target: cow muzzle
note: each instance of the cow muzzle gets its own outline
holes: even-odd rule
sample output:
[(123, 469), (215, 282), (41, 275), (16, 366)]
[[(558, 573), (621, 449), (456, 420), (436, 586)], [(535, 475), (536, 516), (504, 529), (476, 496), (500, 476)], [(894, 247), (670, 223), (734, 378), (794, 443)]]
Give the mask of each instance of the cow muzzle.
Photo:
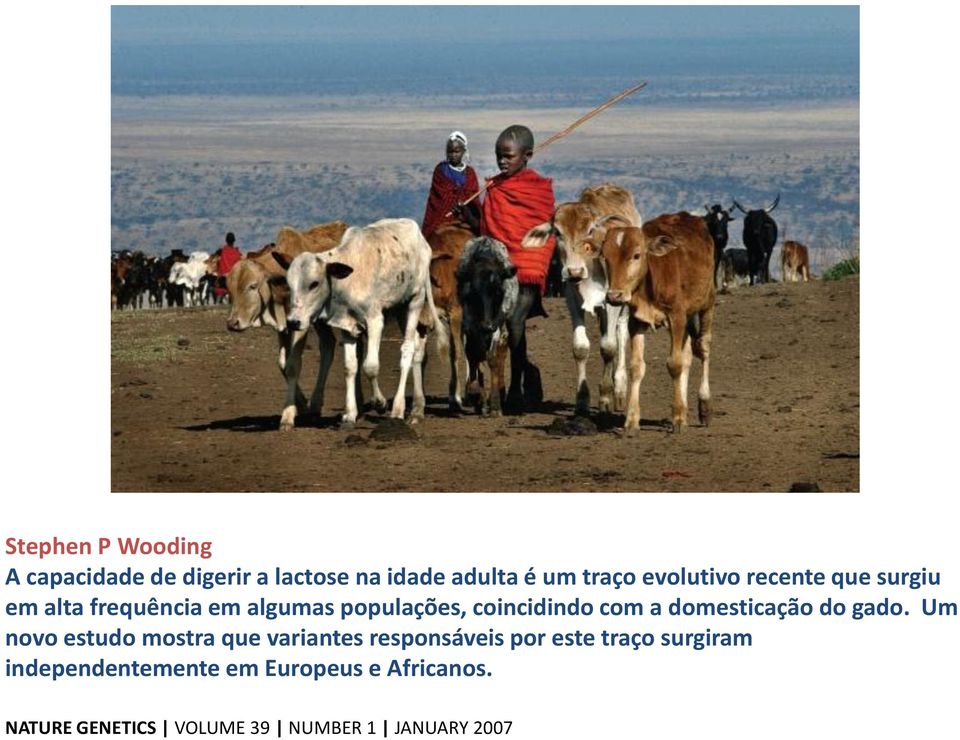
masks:
[(567, 269), (567, 277), (566, 279), (574, 283), (579, 282), (587, 277), (587, 271), (586, 267), (575, 267)]
[(228, 331), (234, 332), (238, 332), (243, 331), (244, 327), (241, 324), (240, 320), (235, 317), (230, 317), (227, 321), (227, 327)]
[(608, 290), (606, 297), (606, 301), (612, 305), (617, 306), (623, 305), (626, 301), (625, 292), (618, 290)]
[(301, 327), (301, 320), (294, 318), (289, 318), (289, 316), (286, 320), (286, 328), (292, 331), (298, 331)]

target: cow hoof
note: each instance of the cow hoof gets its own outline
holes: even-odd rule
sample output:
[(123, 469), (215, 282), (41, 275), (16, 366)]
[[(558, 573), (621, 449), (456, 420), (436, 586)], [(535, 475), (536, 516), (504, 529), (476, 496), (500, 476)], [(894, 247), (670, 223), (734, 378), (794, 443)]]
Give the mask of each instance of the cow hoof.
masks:
[(524, 412), (525, 408), (524, 400), (522, 395), (518, 393), (510, 393), (505, 398), (503, 404), (504, 409), (510, 412), (522, 414)]
[(709, 399), (700, 399), (698, 403), (698, 414), (700, 422), (705, 426), (709, 426), (712, 414), (711, 404)]
[(450, 399), (448, 402), (448, 407), (450, 411), (456, 414), (462, 414), (465, 410), (462, 401), (459, 399)]
[(602, 413), (609, 413), (613, 411), (613, 406), (612, 399), (608, 396), (601, 396), (598, 402), (598, 411)]
[(627, 406), (627, 401), (626, 394), (616, 394), (614, 400), (614, 411), (621, 412), (625, 410)]
[(351, 431), (355, 429), (356, 423), (354, 419), (342, 418), (339, 425), (339, 429), (345, 431)]
[(411, 414), (407, 421), (410, 426), (413, 426), (421, 423), (424, 418), (422, 414)]
[(621, 436), (627, 438), (633, 438), (639, 436), (639, 427), (625, 427), (619, 430)]
[(671, 433), (676, 434), (680, 434), (684, 426), (681, 422), (673, 421), (670, 426)]
[(286, 407), (282, 413), (279, 427), (280, 431), (288, 431), (294, 429), (294, 425), (296, 416), (296, 407)]
[(380, 397), (373, 400), (373, 407), (376, 412), (380, 414), (384, 414), (388, 410), (389, 406), (385, 398)]

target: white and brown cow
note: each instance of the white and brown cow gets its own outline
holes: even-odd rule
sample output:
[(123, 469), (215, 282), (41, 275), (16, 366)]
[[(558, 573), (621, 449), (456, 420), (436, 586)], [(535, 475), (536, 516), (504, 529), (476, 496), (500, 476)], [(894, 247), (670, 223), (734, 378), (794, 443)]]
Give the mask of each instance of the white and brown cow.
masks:
[(644, 331), (667, 324), (671, 337), (671, 351), (667, 366), (673, 381), (672, 421), (675, 432), (687, 424), (687, 387), (692, 356), (696, 355), (702, 362), (702, 377), (699, 392), (699, 418), (704, 425), (710, 422), (709, 364), (715, 296), (713, 273), (714, 250), (712, 240), (703, 219), (684, 213), (661, 215), (641, 227), (613, 228), (606, 233), (601, 251), (609, 273), (610, 285), (607, 300), (616, 305), (628, 305), (631, 318), (629, 330), (631, 342), (630, 386), (625, 425), (626, 430), (638, 429), (640, 421), (639, 387), (645, 372), (644, 351)]
[(319, 254), (304, 253), (295, 258), (287, 274), (291, 295), (287, 326), (295, 331), (318, 321), (339, 330), (344, 349), (346, 397), (343, 424), (352, 426), (358, 413), (354, 384), (358, 369), (357, 340), (364, 333), (368, 341), (367, 354), (363, 362), (363, 373), (370, 380), (375, 405), (386, 406), (378, 384), (380, 343), (384, 326), (384, 311), (396, 310), (403, 333), (398, 389), (393, 400), (391, 417), (403, 418), (405, 410), (405, 384), (412, 367), (414, 379), (414, 403), (411, 413), (411, 423), (423, 417), (425, 403), (422, 384), (422, 361), (425, 355), (426, 339), (417, 332), (422, 306), (427, 305), (431, 322), (437, 331), (443, 331), (433, 300), (430, 281), (431, 250), (416, 222), (410, 219), (383, 219), (368, 226), (348, 228), (339, 246)]
[(786, 241), (783, 245), (781, 255), (781, 265), (782, 281), (787, 282), (809, 282), (809, 254), (807, 246), (795, 241)]
[(320, 360), (317, 382), (308, 404), (299, 386), (299, 376), (302, 354), (309, 327), (292, 332), (286, 324), (290, 293), (283, 265), (304, 251), (325, 250), (336, 245), (346, 228), (342, 221), (316, 226), (304, 233), (283, 226), (274, 242), (236, 263), (225, 278), (232, 308), (227, 319), (227, 330), (240, 332), (252, 327), (269, 326), (276, 330), (279, 347), (278, 363), (286, 382), (284, 408), (280, 424), (281, 431), (293, 429), (297, 410), (318, 414), (322, 411), (324, 385), (333, 357), (335, 341), (331, 330), (325, 326), (315, 326), (319, 338)]
[(593, 313), (599, 322), (601, 335), (600, 348), (604, 366), (600, 385), (598, 407), (601, 412), (622, 409), (626, 404), (627, 370), (627, 312), (620, 307), (605, 303), (609, 284), (603, 266), (598, 259), (602, 232), (609, 226), (641, 226), (642, 220), (630, 192), (611, 183), (583, 189), (579, 201), (563, 203), (557, 207), (551, 220), (532, 228), (524, 238), (523, 246), (529, 248), (543, 246), (552, 234), (557, 236), (557, 250), (561, 258), (566, 300), (573, 327), (573, 354), (577, 368), (576, 414), (583, 415), (589, 414), (590, 394), (586, 379), (586, 363), (590, 348), (585, 323), (586, 313)]

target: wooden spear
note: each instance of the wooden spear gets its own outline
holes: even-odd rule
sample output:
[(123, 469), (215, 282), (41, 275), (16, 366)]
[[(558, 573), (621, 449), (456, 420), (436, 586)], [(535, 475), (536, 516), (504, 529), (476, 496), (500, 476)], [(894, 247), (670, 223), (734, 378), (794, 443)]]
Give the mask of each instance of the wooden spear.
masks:
[[(534, 155), (556, 141), (568, 135), (577, 128), (623, 99), (646, 86), (646, 81), (642, 81), (636, 85), (627, 89), (613, 97), (601, 105), (593, 109), (570, 125), (533, 148)], [(466, 205), (473, 201), (491, 185), (494, 180), (491, 178), (474, 194), (460, 205)], [(494, 176), (499, 177), (499, 174)]]

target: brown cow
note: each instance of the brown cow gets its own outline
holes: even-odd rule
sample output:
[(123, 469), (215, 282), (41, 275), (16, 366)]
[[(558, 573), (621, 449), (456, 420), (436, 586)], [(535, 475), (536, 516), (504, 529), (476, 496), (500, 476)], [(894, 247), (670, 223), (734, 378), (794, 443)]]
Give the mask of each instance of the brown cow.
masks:
[(602, 247), (602, 254), (607, 266), (610, 283), (607, 300), (614, 305), (629, 303), (631, 318), (629, 329), (631, 344), (630, 385), (625, 426), (626, 430), (638, 429), (640, 421), (639, 387), (645, 372), (644, 352), (644, 330), (667, 324), (670, 330), (671, 350), (668, 365), (674, 388), (672, 411), (674, 432), (687, 424), (687, 406), (686, 399), (690, 365), (694, 354), (702, 361), (702, 377), (699, 393), (699, 419), (705, 425), (710, 422), (709, 362), (715, 295), (713, 274), (714, 246), (704, 220), (686, 213), (660, 215), (642, 227), (618, 227), (607, 231)]
[[(462, 329), (462, 310), (457, 293), (456, 271), (465, 245), (475, 234), (466, 223), (454, 222), (438, 226), (427, 239), (432, 251), (430, 275), (434, 303), (439, 317), (448, 327), (450, 340), (448, 346), (450, 369), (450, 379), (448, 389), (449, 408), (456, 411), (463, 411), (462, 395), (463, 379), (461, 374), (464, 352)], [(422, 324), (430, 325), (429, 316), (422, 316)], [(438, 343), (441, 336), (438, 332)]]
[(591, 239), (602, 242), (602, 228), (599, 224), (641, 226), (642, 221), (630, 191), (610, 183), (583, 189), (579, 201), (559, 204), (551, 220), (529, 230), (523, 241), (524, 248), (542, 247), (552, 234), (557, 236), (557, 251), (563, 266), (561, 272), (565, 285), (565, 295), (573, 327), (573, 354), (577, 367), (576, 413), (583, 416), (589, 413), (590, 394), (586, 379), (586, 363), (590, 348), (584, 317), (589, 312), (597, 317), (601, 332), (600, 349), (604, 367), (600, 385), (598, 407), (601, 412), (623, 409), (626, 399), (626, 367), (627, 315), (620, 307), (609, 306), (605, 301), (608, 282)]
[(783, 245), (781, 255), (781, 263), (782, 281), (787, 282), (807, 282), (809, 278), (809, 259), (808, 248), (804, 245), (795, 241), (786, 241)]
[[(286, 381), (284, 410), (292, 407), (318, 414), (322, 407), (324, 382), (333, 357), (335, 342), (332, 332), (326, 326), (318, 328), (321, 359), (316, 386), (308, 404), (298, 384), (300, 361), (309, 327), (294, 332), (288, 331), (286, 324), (290, 294), (285, 277), (285, 270), (274, 255), (275, 251), (283, 259), (291, 260), (303, 251), (323, 251), (335, 247), (347, 226), (341, 221), (334, 221), (301, 233), (289, 227), (281, 227), (276, 242), (237, 262), (227, 276), (226, 286), (231, 299), (231, 308), (227, 321), (228, 331), (239, 332), (251, 327), (270, 326), (276, 330), (279, 344), (279, 365)], [(293, 429), (295, 414), (287, 413), (281, 417), (280, 430)]]

